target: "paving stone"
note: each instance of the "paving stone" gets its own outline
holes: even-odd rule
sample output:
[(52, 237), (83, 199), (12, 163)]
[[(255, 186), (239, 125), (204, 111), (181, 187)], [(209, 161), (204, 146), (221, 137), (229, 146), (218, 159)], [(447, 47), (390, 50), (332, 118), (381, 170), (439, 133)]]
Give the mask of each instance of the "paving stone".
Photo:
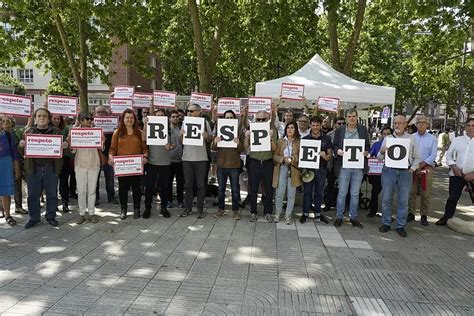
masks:
[(391, 315), (390, 311), (382, 299), (369, 298), (361, 297), (356, 297), (350, 296), (350, 300), (357, 314), (362, 315)]
[(346, 238), (345, 242), (346, 242), (348, 247), (350, 248), (365, 249), (373, 249), (367, 241), (357, 240), (347, 240)]

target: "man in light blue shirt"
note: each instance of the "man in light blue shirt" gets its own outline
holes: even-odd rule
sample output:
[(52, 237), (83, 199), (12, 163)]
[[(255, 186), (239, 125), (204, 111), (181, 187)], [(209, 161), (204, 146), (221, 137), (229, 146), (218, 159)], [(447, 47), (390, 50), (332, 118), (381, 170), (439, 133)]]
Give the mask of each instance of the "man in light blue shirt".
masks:
[(431, 195), (431, 190), (433, 179), (433, 168), (437, 154), (437, 141), (436, 137), (428, 132), (427, 130), (430, 124), (429, 119), (424, 116), (419, 116), (416, 121), (416, 125), (419, 131), (415, 135), (419, 148), (421, 162), (419, 163), (419, 167), (416, 172), (413, 173), (413, 184), (411, 194), (409, 200), (409, 213), (407, 217), (408, 222), (415, 220), (418, 183), (421, 187), (421, 203), (420, 207), (421, 223), (424, 226), (428, 226), (427, 216), (429, 212)]

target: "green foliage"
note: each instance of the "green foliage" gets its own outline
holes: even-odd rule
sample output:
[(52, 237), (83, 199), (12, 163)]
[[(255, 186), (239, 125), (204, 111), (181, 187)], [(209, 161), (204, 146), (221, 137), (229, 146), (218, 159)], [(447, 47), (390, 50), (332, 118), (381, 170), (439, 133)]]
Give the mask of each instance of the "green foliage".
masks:
[(14, 88), (14, 94), (21, 95), (26, 95), (26, 90), (23, 84), (19, 81), (6, 74), (0, 74), (0, 85)]
[(52, 79), (49, 83), (46, 91), (46, 95), (52, 95), (73, 96), (79, 96), (79, 93), (77, 88), (73, 80)]

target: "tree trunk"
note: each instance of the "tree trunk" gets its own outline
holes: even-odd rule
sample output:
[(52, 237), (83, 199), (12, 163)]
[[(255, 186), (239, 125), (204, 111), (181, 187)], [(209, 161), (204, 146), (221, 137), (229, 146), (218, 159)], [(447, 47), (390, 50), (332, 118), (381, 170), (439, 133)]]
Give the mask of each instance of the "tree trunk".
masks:
[(220, 12), (217, 25), (216, 26), (212, 43), (211, 49), (209, 55), (208, 66), (208, 70), (209, 82), (210, 82), (215, 72), (217, 61), (220, 55), (221, 49), (222, 36), (225, 31), (225, 21), (223, 17), (226, 11), (226, 7), (227, 1), (225, 0), (219, 0), (218, 3), (220, 10)]
[(407, 125), (409, 125), (412, 120), (414, 119), (417, 114), (418, 111), (422, 109), (427, 105), (425, 104), (420, 104), (422, 105), (418, 105), (414, 110), (412, 114), (407, 121)]
[(198, 64), (198, 68), (199, 88), (200, 92), (209, 92), (210, 88), (207, 65), (206, 59), (207, 61), (206, 55), (204, 50), (203, 41), (202, 30), (200, 21), (199, 12), (196, 2), (196, 0), (188, 0), (188, 6), (193, 27), (194, 39), (194, 44), (196, 51)]
[(347, 47), (344, 60), (343, 73), (349, 76), (351, 73), (355, 55), (356, 48), (358, 43), (364, 19), (365, 10), (366, 6), (366, 0), (359, 0), (357, 9), (355, 22), (354, 24), (354, 28), (351, 35), (350, 41)]
[(79, 56), (80, 70), (81, 84), (80, 82), (82, 92), (80, 95), (80, 108), (82, 112), (88, 112), (88, 70), (87, 66), (88, 52), (86, 41), (85, 22), (82, 16), (79, 21), (79, 41), (80, 47)]
[(337, 33), (338, 17), (337, 10), (339, 6), (339, 0), (329, 0), (325, 3), (327, 4), (328, 20), (328, 27), (331, 56), (332, 65), (336, 70), (341, 71), (342, 69), (340, 60), (340, 56), (338, 42), (338, 31)]

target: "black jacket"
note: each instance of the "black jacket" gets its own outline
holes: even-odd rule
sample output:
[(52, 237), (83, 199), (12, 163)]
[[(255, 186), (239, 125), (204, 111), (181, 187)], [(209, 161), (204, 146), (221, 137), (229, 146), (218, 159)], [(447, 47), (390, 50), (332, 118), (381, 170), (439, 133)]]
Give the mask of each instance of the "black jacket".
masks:
[[(335, 159), (334, 164), (334, 168), (336, 175), (339, 175), (340, 170), (342, 167), (342, 157), (336, 154), (339, 149), (343, 149), (346, 129), (346, 124), (336, 129), (333, 143)], [(357, 127), (357, 131), (360, 139), (365, 139), (365, 151), (369, 151), (370, 147), (369, 133), (366, 127), (358, 124)], [(365, 157), (364, 169), (364, 173), (367, 173), (368, 169), (368, 161)]]

